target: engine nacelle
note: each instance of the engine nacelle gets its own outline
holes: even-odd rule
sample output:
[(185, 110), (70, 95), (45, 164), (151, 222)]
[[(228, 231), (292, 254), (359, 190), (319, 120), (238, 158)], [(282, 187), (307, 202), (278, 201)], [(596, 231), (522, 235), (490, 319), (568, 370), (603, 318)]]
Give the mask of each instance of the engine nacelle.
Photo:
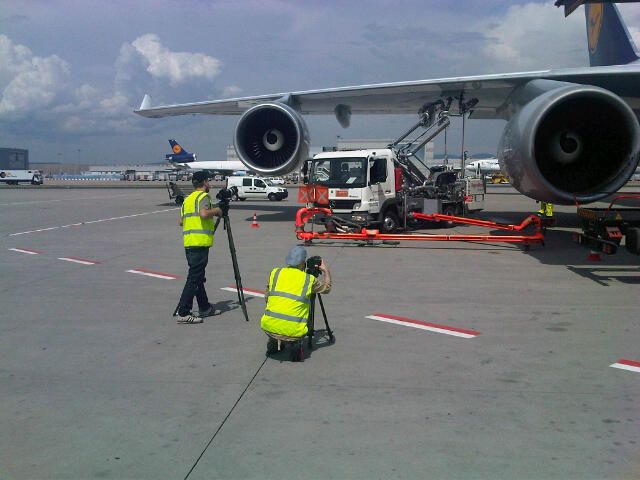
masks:
[(244, 113), (236, 126), (234, 142), (235, 148), (241, 161), (249, 168), (258, 173), (266, 175), (284, 175), (298, 168), (304, 160), (308, 160), (309, 144), (309, 137), (306, 125), (301, 115), (292, 108), (285, 104), (277, 102), (271, 102), (254, 106)]
[(638, 166), (640, 147), (640, 129), (635, 114), (622, 99), (609, 91), (598, 87), (545, 80), (533, 80), (514, 92), (512, 99), (514, 110), (501, 138), (498, 153), (501, 168), (518, 191), (532, 198), (557, 204), (589, 203), (601, 199), (620, 188), (627, 182)]

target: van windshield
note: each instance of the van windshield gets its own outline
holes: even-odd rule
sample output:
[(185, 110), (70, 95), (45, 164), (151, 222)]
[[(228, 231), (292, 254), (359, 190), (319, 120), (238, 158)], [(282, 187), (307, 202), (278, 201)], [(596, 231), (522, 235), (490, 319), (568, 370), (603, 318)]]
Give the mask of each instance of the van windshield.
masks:
[(361, 188), (366, 186), (366, 172), (367, 158), (358, 158), (350, 157), (348, 158), (341, 158), (319, 159), (313, 161), (311, 171), (310, 182), (314, 184), (319, 184), (334, 188)]

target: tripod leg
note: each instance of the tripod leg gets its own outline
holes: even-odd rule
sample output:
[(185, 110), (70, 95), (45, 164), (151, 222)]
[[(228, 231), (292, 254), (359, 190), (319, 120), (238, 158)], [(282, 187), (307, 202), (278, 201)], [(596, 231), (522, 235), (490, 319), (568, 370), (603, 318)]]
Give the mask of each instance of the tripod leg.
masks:
[(310, 350), (313, 348), (313, 338), (315, 330), (314, 331), (315, 325), (315, 304), (316, 294), (312, 294), (310, 298), (310, 302), (309, 317), (307, 325), (308, 327), (308, 346)]
[(322, 312), (324, 319), (327, 332), (329, 336), (329, 340), (332, 342), (334, 341), (334, 337), (333, 332), (330, 327), (328, 321), (322, 298), (320, 294), (316, 295), (318, 297)]
[(239, 268), (238, 265), (235, 247), (233, 239), (229, 217), (224, 215), (224, 226), (227, 231), (230, 252), (231, 254), (235, 280), (236, 282), (236, 287), (238, 294), (238, 298), (244, 315), (247, 322), (249, 321), (244, 295)]

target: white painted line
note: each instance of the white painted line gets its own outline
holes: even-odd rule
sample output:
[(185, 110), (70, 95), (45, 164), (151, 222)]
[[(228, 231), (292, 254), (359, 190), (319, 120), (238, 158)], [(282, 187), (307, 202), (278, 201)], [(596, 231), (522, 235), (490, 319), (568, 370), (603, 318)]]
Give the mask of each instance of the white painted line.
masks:
[(15, 236), (41, 232), (59, 229), (104, 222), (123, 219), (136, 217), (165, 212), (179, 210), (180, 207), (173, 208), (153, 211), (117, 217), (113, 217), (89, 221), (75, 223), (66, 225), (50, 227), (15, 233), (10, 234), (7, 236)]
[(630, 360), (620, 359), (615, 363), (609, 366), (611, 367), (631, 371), (640, 373), (640, 362)]
[(367, 318), (399, 325), (436, 332), (468, 339), (477, 337), (481, 333), (479, 332), (442, 325), (434, 324), (420, 320), (416, 320), (398, 316), (380, 313), (376, 313), (365, 318)]
[[(264, 298), (265, 296), (264, 292), (263, 292), (256, 290), (245, 288), (243, 286), (243, 291), (245, 295), (250, 295), (258, 297)], [(236, 292), (238, 291), (236, 287), (228, 286), (230, 287), (224, 287), (220, 289), (222, 290)]]
[(175, 275), (157, 272), (154, 272), (143, 269), (131, 269), (126, 272), (131, 273), (157, 278), (171, 280), (179, 279), (180, 277)]
[(36, 255), (41, 253), (43, 252), (28, 249), (16, 248), (10, 248), (7, 250), (14, 251), (19, 253), (23, 253), (31, 255)]
[(95, 265), (101, 263), (99, 262), (94, 261), (73, 257), (58, 257), (59, 260), (86, 265)]

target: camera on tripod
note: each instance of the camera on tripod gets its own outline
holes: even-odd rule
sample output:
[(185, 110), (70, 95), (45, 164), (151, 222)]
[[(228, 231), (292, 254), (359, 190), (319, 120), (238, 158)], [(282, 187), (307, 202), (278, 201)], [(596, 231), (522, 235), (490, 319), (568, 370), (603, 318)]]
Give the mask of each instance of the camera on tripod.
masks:
[(322, 258), (319, 256), (312, 256), (306, 260), (306, 272), (315, 277), (318, 277), (321, 273), (320, 266), (322, 262)]
[(219, 191), (216, 195), (216, 198), (222, 203), (229, 203), (232, 198), (237, 195), (238, 191), (237, 186), (233, 186), (229, 188), (224, 188)]

